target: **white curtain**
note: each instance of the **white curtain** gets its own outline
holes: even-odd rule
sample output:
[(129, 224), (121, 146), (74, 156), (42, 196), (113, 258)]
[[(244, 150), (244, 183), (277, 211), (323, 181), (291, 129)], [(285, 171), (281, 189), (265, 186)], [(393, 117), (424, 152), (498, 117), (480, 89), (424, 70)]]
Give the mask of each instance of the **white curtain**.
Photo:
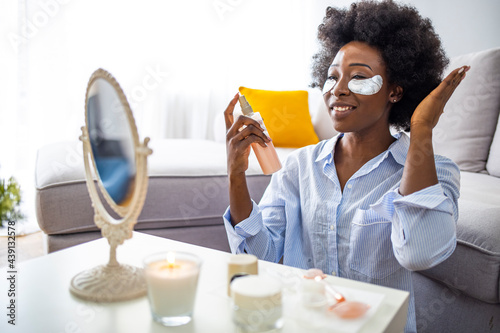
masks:
[[(29, 0), (26, 10), (28, 22), (42, 16), (39, 11), (48, 12), (49, 21), (28, 43), (27, 93), (29, 98), (27, 108), (38, 124), (45, 124), (44, 129), (50, 128), (47, 141), (76, 138), (83, 123), (83, 102), (87, 80), (92, 72), (100, 66), (113, 74), (121, 84), (131, 103), (141, 134), (153, 137), (186, 137), (211, 138), (210, 120), (216, 112), (221, 112), (239, 85), (271, 89), (294, 89), (306, 87), (309, 81), (310, 40), (314, 40), (315, 34), (306, 29), (306, 13), (309, 9), (308, 1), (292, 0), (257, 1), (213, 0), (170, 1), (162, 0), (109, 1), (95, 0)], [(52, 17), (47, 3), (52, 3)]]
[(255, 88), (280, 90), (306, 88), (310, 81), (310, 60), (315, 48), (316, 30), (324, 13), (325, 1), (283, 0), (176, 0), (21, 0), (0, 2), (1, 47), (0, 104), (1, 145), (0, 156), (0, 177), (16, 176), (22, 183), (25, 200), (30, 211), (34, 201), (33, 175), (36, 152), (43, 145), (62, 140), (77, 140), (84, 121), (84, 101), (86, 86), (91, 73), (98, 68), (104, 68), (113, 74), (121, 85), (131, 105), (138, 127), (140, 137), (214, 139), (213, 119), (222, 112), (240, 85)]

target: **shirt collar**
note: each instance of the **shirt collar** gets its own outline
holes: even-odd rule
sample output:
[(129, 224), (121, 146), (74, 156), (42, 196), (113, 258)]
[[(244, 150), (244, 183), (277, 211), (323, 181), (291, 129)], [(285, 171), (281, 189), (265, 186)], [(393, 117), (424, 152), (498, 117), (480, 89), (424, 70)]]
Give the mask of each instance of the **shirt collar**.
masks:
[(388, 149), (388, 153), (390, 153), (393, 157), (396, 162), (401, 165), (404, 166), (406, 159), (409, 146), (410, 140), (407, 134), (403, 132), (400, 132), (393, 135), (397, 140), (393, 143), (391, 145)]
[[(385, 156), (390, 153), (393, 157), (395, 161), (399, 164), (404, 166), (409, 146), (409, 142), (410, 140), (407, 134), (403, 132), (399, 132), (393, 135), (396, 139), (396, 141), (392, 143), (384, 155)], [(345, 134), (340, 133), (339, 134), (326, 141), (326, 142), (321, 149), (315, 161), (318, 162), (327, 158), (333, 156), (334, 149), (338, 140)]]
[(334, 149), (339, 138), (343, 137), (345, 135), (342, 133), (340, 133), (325, 142), (320, 151), (315, 161), (316, 162), (318, 162), (327, 158), (328, 157), (332, 158), (334, 150)]

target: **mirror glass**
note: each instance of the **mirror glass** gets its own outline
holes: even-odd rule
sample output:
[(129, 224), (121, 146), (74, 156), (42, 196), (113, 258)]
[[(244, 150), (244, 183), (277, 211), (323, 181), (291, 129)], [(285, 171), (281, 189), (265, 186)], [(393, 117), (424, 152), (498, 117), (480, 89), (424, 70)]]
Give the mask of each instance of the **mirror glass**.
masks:
[(127, 114), (117, 92), (109, 82), (101, 77), (94, 81), (89, 89), (87, 104), (87, 125), (92, 152), (100, 181), (107, 193), (116, 204), (122, 206), (127, 206), (133, 192), (136, 173), (135, 164), (134, 142)]

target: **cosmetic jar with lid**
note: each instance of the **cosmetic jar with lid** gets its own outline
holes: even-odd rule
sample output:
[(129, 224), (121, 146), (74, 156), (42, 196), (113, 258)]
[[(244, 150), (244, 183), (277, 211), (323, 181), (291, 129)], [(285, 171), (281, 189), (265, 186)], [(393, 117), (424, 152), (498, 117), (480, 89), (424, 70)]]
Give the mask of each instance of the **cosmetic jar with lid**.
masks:
[(240, 277), (246, 275), (258, 275), (258, 259), (255, 255), (247, 254), (235, 254), (230, 257), (227, 268), (228, 268), (227, 281), (227, 290), (228, 296), (231, 296), (230, 289), (230, 285), (235, 278), (236, 277)]
[(266, 332), (283, 328), (283, 320), (281, 283), (274, 279), (255, 275), (249, 275), (234, 280), (231, 284), (232, 314), (232, 318), (234, 323), (241, 332)]

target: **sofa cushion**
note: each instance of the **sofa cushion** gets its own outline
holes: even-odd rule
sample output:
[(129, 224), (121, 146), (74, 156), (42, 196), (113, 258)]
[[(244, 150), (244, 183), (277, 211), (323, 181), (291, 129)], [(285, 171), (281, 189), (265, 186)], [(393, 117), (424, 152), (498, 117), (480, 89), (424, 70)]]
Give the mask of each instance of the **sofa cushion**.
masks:
[[(318, 88), (308, 88), (308, 101), (309, 111), (314, 130), (320, 141), (322, 140), (329, 139), (338, 134), (334, 129), (332, 121), (329, 114), (328, 109), (323, 99), (322, 91)], [(225, 143), (225, 136), (226, 132), (225, 127), (225, 122), (223, 113), (218, 113), (214, 119), (214, 124), (213, 128), (214, 134), (214, 141), (221, 143)], [(239, 108), (235, 108), (234, 113), (235, 118), (242, 113)]]
[(461, 172), (461, 197), (459, 201), (459, 219), (457, 223), (457, 246), (455, 251), (447, 260), (433, 268), (421, 272), (425, 275), (438, 280), (471, 296), (489, 303), (500, 303), (500, 191), (500, 179), (484, 174)]
[[(146, 199), (135, 230), (211, 225), (222, 225), (222, 215), (229, 204), (227, 177), (225, 144), (202, 140), (168, 139), (164, 140), (151, 140), (150, 145), (154, 152), (148, 159), (149, 184)], [(43, 147), (38, 152), (36, 164), (36, 206), (38, 222), (42, 230), (49, 235), (82, 232), (96, 230), (93, 220), (94, 214), (85, 181), (81, 142), (60, 142)], [(263, 175), (255, 156), (252, 154), (249, 161), (248, 184), (252, 197), (259, 201), (271, 177)], [(282, 160), (294, 149), (277, 149), (278, 154)], [(197, 154), (185, 154), (195, 150)]]
[(415, 301), (415, 308), (417, 332), (422, 333), (491, 333), (499, 331), (500, 323), (500, 304), (493, 305), (472, 297), (466, 295), (435, 280), (419, 274), (412, 275), (414, 289)]
[(464, 79), (449, 100), (439, 122), (435, 128), (433, 137), (435, 153), (449, 157), (464, 171), (479, 172), (486, 172), (486, 163), (497, 124), (500, 108), (500, 48), (478, 52), (452, 58), (446, 74), (463, 65), (470, 65), (471, 68)]
[(275, 147), (292, 147), (296, 148), (318, 143), (319, 141), (314, 129), (309, 111), (308, 92), (304, 90), (288, 91), (277, 91), (253, 89), (245, 87), (240, 87), (239, 92), (244, 95), (255, 112), (260, 112), (269, 133), (274, 143)]

